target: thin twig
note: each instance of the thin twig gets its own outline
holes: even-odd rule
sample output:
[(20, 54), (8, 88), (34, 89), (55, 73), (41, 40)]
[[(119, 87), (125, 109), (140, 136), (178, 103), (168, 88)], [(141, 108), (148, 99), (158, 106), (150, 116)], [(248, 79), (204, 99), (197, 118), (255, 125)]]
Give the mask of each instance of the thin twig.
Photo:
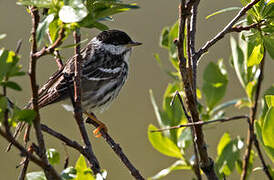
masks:
[[(196, 130), (192, 127), (191, 126), (192, 139), (194, 151), (195, 158), (195, 162), (193, 166), (192, 166), (195, 173), (198, 179), (199, 180), (201, 180), (201, 176), (200, 172), (199, 161), (198, 151), (197, 149), (196, 142), (195, 142), (197, 138), (196, 137), (196, 133), (194, 131)], [(188, 114), (185, 107), (183, 100), (179, 92), (179, 91), (176, 90), (175, 94), (172, 99), (170, 105), (172, 106), (176, 97), (178, 97), (179, 100), (185, 115), (188, 121), (188, 123), (193, 123), (192, 119), (191, 118)]]
[[(18, 177), (18, 180), (24, 180), (26, 175), (29, 163), (29, 158), (28, 157), (24, 157), (26, 158), (24, 159), (22, 164), (23, 166), (23, 168), (22, 168)], [(32, 154), (33, 152), (32, 146), (30, 146), (27, 151)]]
[(44, 47), (39, 51), (34, 53), (33, 55), (35, 58), (39, 58), (43, 56), (48, 54), (52, 54), (55, 50), (57, 47), (61, 45), (65, 36), (65, 30), (62, 26), (58, 34), (58, 38), (56, 40), (52, 45), (48, 47)]
[(260, 148), (258, 140), (256, 134), (254, 134), (254, 144), (257, 150), (259, 156), (259, 160), (260, 159), (263, 166), (263, 169), (265, 173), (269, 180), (273, 180), (273, 179), (269, 171), (269, 168), (267, 166), (262, 153)]
[[(59, 50), (57, 50), (55, 49), (53, 53), (55, 57), (55, 60), (59, 70), (63, 69), (63, 64)], [(48, 38), (51, 44), (53, 44), (49, 31), (48, 33)]]
[[(255, 135), (254, 128), (254, 124), (256, 117), (257, 110), (259, 97), (260, 92), (264, 74), (264, 70), (265, 58), (266, 53), (264, 52), (263, 58), (261, 62), (260, 63), (260, 74), (258, 78), (258, 82), (257, 87), (255, 93), (255, 97), (253, 103), (254, 103), (250, 111), (250, 123), (248, 131), (247, 140), (246, 142), (247, 146), (243, 159), (243, 164), (242, 168), (243, 170), (241, 176), (241, 180), (245, 180), (247, 177), (247, 173), (252, 146), (254, 139)], [(266, 175), (268, 176), (270, 173), (268, 172), (268, 168), (265, 166), (264, 165), (265, 172), (267, 171)], [(263, 165), (265, 164), (263, 157), (264, 156), (260, 156), (261, 161), (264, 162)], [(259, 144), (257, 143), (258, 146), (256, 146), (257, 150), (260, 151)]]
[(236, 26), (231, 28), (230, 31), (230, 32), (234, 32), (249, 31), (251, 29), (257, 29), (261, 27), (265, 21), (266, 20), (262, 20), (256, 23), (250, 24), (252, 25), (244, 26)]
[[(132, 176), (137, 180), (144, 180), (144, 178), (140, 173), (129, 160), (122, 150), (122, 149), (119, 144), (116, 143), (109, 134), (102, 129), (100, 132), (102, 136), (105, 140), (110, 146), (116, 154), (124, 164), (129, 170), (130, 171)], [(94, 125), (96, 128), (99, 127), (99, 124), (93, 120), (87, 117), (86, 122), (87, 123)]]
[[(22, 155), (28, 157), (30, 161), (34, 162), (34, 163), (40, 167), (45, 171), (49, 171), (51, 174), (55, 174), (54, 180), (61, 180), (60, 176), (59, 175), (51, 165), (46, 163), (42, 160), (38, 158), (26, 150), (19, 142), (15, 140), (11, 134), (5, 133), (1, 128), (0, 131), (0, 135), (5, 138), (8, 142), (12, 142), (13, 145), (20, 151)], [(52, 180), (54, 179), (49, 179)]]
[(74, 109), (74, 116), (75, 118), (81, 134), (82, 139), (85, 145), (85, 150), (88, 154), (88, 160), (94, 173), (95, 174), (100, 173), (100, 166), (98, 161), (94, 153), (93, 152), (91, 144), (89, 140), (87, 132), (85, 127), (84, 122), (82, 115), (81, 96), (81, 64), (82, 58), (80, 52), (80, 43), (79, 45), (80, 39), (80, 31), (78, 28), (73, 32), (74, 42), (76, 45), (74, 50), (75, 58), (75, 65), (74, 86), (74, 96), (72, 93), (73, 91), (69, 90), (70, 96)]
[(151, 132), (160, 132), (168, 130), (182, 128), (182, 127), (186, 127), (201, 126), (214, 123), (221, 123), (228, 122), (233, 120), (244, 119), (249, 119), (249, 116), (248, 116), (242, 115), (244, 116), (236, 116), (228, 118), (224, 118), (213, 120), (206, 121), (202, 121), (190, 123), (180, 125), (176, 126), (168, 127), (169, 128), (164, 128), (156, 130), (152, 130)]
[[(41, 159), (45, 164), (49, 165), (49, 163), (46, 154), (46, 149), (44, 140), (43, 135), (41, 131), (40, 116), (39, 112), (38, 99), (38, 86), (36, 82), (36, 67), (37, 57), (33, 55), (37, 52), (36, 31), (38, 26), (39, 20), (39, 13), (38, 9), (34, 7), (30, 7), (30, 12), (32, 19), (32, 27), (31, 36), (32, 40), (30, 56), (29, 69), (29, 74), (31, 83), (32, 93), (32, 107), (35, 112), (36, 112), (36, 116), (33, 122), (34, 127), (39, 149), (40, 154), (39, 155)], [(60, 175), (52, 168), (50, 170), (48, 169), (44, 169), (45, 175), (48, 179), (57, 179), (55, 180), (61, 179)]]
[(206, 51), (207, 53), (208, 49), (221, 39), (228, 33), (231, 32), (231, 29), (236, 22), (243, 16), (245, 15), (248, 10), (252, 8), (255, 4), (259, 2), (261, 0), (254, 0), (248, 4), (240, 10), (236, 16), (227, 24), (221, 32), (220, 32), (213, 38), (207, 42), (206, 43), (196, 54), (195, 56), (197, 56), (194, 58), (199, 59)]

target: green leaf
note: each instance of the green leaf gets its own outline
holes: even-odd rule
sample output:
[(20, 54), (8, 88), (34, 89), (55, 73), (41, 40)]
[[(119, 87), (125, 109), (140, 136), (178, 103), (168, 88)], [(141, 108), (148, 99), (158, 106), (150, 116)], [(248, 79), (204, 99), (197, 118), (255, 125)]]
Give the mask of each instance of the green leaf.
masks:
[(191, 166), (187, 164), (184, 160), (178, 160), (169, 167), (162, 170), (152, 177), (148, 178), (148, 180), (154, 180), (159, 179), (164, 177), (173, 171), (178, 170), (191, 170), (192, 168)]
[(83, 5), (82, 0), (76, 0), (72, 1), (68, 1), (68, 4), (65, 5), (61, 8), (59, 12), (59, 16), (60, 20), (64, 22), (64, 23), (68, 23), (79, 22), (85, 18), (88, 14), (88, 11), (84, 4)]
[(257, 82), (255, 81), (250, 81), (246, 86), (245, 91), (246, 89), (246, 93), (250, 101), (252, 101), (254, 98), (253, 97), (255, 90), (255, 86), (256, 88)]
[(33, 172), (27, 173), (26, 178), (26, 180), (47, 180), (45, 176), (44, 172), (40, 171), (38, 172)]
[(230, 42), (232, 54), (233, 65), (236, 72), (236, 74), (243, 88), (244, 86), (245, 88), (245, 83), (244, 79), (245, 73), (244, 69), (245, 69), (244, 59), (244, 55), (242, 50), (237, 43), (235, 39), (231, 36), (230, 37)]
[(60, 156), (59, 152), (55, 151), (57, 150), (53, 148), (49, 148), (46, 153), (48, 159), (51, 165), (58, 164), (60, 161)]
[(206, 19), (210, 19), (209, 18), (214, 16), (220, 14), (227, 12), (238, 10), (242, 9), (239, 7), (230, 7), (228, 8), (222, 9), (211, 14), (207, 16), (206, 15)]
[(165, 127), (165, 125), (163, 121), (162, 120), (159, 108), (158, 107), (153, 94), (153, 92), (151, 89), (149, 90), (151, 102), (156, 116), (157, 121), (161, 128)]
[(20, 86), (15, 82), (9, 81), (5, 82), (0, 82), (0, 86), (4, 86), (15, 90), (20, 91), (22, 90)]
[[(182, 154), (186, 152), (185, 151), (189, 146), (192, 142), (192, 136), (191, 129), (189, 128), (180, 128), (183, 130), (178, 132), (181, 132), (179, 136), (178, 135), (177, 146), (182, 150)], [(183, 123), (185, 124), (188, 122)]]
[(209, 109), (213, 109), (216, 104), (224, 97), (228, 81), (226, 71), (223, 65), (223, 61), (224, 60), (220, 59), (217, 64), (210, 62), (204, 71), (203, 76), (203, 88), (202, 86), (203, 94), (204, 94), (206, 98), (206, 102), (209, 108)]
[[(225, 143), (219, 143), (220, 147), (218, 145), (218, 153), (220, 153), (220, 154), (217, 158), (215, 167), (219, 177), (222, 178), (223, 173), (224, 174), (227, 176), (231, 174), (235, 167), (235, 163), (240, 159), (240, 148), (241, 150), (244, 144), (243, 141), (238, 138), (234, 140), (230, 141), (227, 135), (225, 135), (225, 137), (221, 140)], [(225, 144), (224, 146), (222, 145)]]
[(116, 3), (112, 3), (112, 1), (109, 5), (106, 0), (105, 3), (104, 1), (105, 5), (108, 5), (108, 8), (102, 9), (96, 13), (95, 14), (95, 18), (98, 19), (110, 16), (118, 13), (127, 11), (131, 9), (135, 9), (140, 8), (135, 4), (128, 4)]
[(261, 61), (263, 57), (264, 53), (264, 48), (262, 44), (259, 44), (255, 46), (249, 58), (248, 59), (247, 66), (250, 67), (254, 65), (256, 65), (260, 64)]
[(0, 40), (5, 38), (7, 35), (8, 34), (0, 34)]
[(67, 167), (69, 168), (64, 169), (61, 174), (61, 177), (65, 179), (66, 180), (74, 180), (76, 178), (77, 170), (76, 169), (72, 167)]
[(33, 6), (43, 8), (49, 8), (53, 6), (52, 1), (53, 0), (20, 0), (16, 3), (19, 5), (29, 6)]
[(22, 67), (21, 65), (18, 65), (19, 59), (19, 58), (16, 54), (15, 56), (15, 52), (6, 50), (4, 49), (0, 49), (0, 81), (5, 77), (7, 81), (10, 77), (17, 76), (19, 76), (25, 74), (21, 71)]
[(176, 63), (178, 62), (177, 53), (177, 48), (175, 44), (174, 45), (174, 40), (178, 38), (178, 31), (179, 25), (178, 20), (171, 28), (169, 32), (168, 38), (169, 42), (169, 54), (172, 59), (176, 61)]
[(75, 179), (73, 180), (95, 180), (95, 177), (94, 179), (93, 174), (90, 168), (87, 168), (86, 162), (84, 157), (82, 156), (84, 155), (80, 155), (80, 156), (77, 161), (75, 166), (76, 172), (77, 170), (77, 175)]
[(41, 45), (43, 41), (45, 36), (50, 24), (54, 19), (54, 14), (50, 14), (44, 18), (38, 25), (36, 35), (37, 43), (39, 47)]
[[(0, 94), (0, 123), (4, 118), (4, 114), (7, 108), (8, 102), (7, 98), (5, 96), (1, 96)], [(1, 122), (0, 124), (1, 126)]]
[(266, 102), (269, 108), (273, 106), (274, 106), (274, 95), (267, 95), (265, 96)]
[(164, 27), (161, 34), (160, 39), (160, 46), (166, 48), (170, 47), (169, 46), (169, 36), (168, 38), (169, 34), (169, 28), (168, 27)]
[[(266, 36), (263, 38), (264, 42), (265, 48), (268, 53), (273, 60), (274, 58), (274, 38), (268, 37)], [(274, 5), (273, 6), (274, 8)]]
[(229, 134), (228, 133), (224, 133), (222, 137), (219, 142), (217, 149), (217, 155), (220, 156), (224, 148), (227, 144), (231, 142), (231, 138)]
[[(271, 106), (268, 111), (265, 117), (263, 126), (262, 131), (262, 135), (263, 141), (265, 145), (270, 147), (274, 149), (274, 137), (273, 139), (274, 135), (274, 107), (272, 106)], [(274, 154), (273, 155), (274, 157)]]
[(36, 112), (34, 110), (26, 109), (22, 109), (24, 110), (20, 110), (16, 112), (13, 119), (20, 121), (21, 121), (31, 124), (33, 120), (34, 120), (36, 116)]
[(182, 158), (182, 154), (181, 156), (180, 150), (170, 139), (164, 136), (163, 136), (161, 132), (150, 132), (157, 129), (154, 125), (150, 124), (148, 128), (148, 137), (150, 142), (155, 149), (161, 153), (167, 156), (178, 158)]

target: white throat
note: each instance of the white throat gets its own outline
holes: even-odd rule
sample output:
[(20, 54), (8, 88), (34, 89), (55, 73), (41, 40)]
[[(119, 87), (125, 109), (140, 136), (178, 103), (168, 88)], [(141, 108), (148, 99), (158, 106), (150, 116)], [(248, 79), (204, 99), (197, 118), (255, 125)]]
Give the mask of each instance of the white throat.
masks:
[(129, 48), (123, 45), (119, 45), (117, 46), (110, 44), (106, 44), (102, 42), (95, 37), (90, 41), (94, 44), (92, 45), (97, 45), (97, 48), (103, 48), (108, 51), (112, 53), (113, 54), (118, 55), (123, 53), (129, 49)]

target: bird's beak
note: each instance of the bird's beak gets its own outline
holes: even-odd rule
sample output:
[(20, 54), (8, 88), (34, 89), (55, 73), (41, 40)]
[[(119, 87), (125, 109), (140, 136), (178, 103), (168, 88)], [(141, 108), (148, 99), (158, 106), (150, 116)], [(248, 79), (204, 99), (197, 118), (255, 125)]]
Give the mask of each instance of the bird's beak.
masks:
[(133, 41), (128, 44), (126, 46), (129, 48), (136, 46), (142, 45), (142, 43)]

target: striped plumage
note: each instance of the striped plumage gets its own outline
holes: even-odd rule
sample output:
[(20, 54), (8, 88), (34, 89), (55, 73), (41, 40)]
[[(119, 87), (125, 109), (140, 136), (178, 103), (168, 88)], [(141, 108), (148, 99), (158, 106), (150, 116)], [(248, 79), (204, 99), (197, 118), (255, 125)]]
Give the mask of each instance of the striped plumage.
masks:
[[(130, 38), (125, 32), (117, 30), (102, 31), (98, 36), (92, 39), (85, 48), (81, 50), (82, 60), (83, 60), (82, 65), (82, 106), (86, 112), (103, 112), (116, 97), (124, 84), (127, 78), (129, 66), (129, 59), (131, 52), (132, 46), (139, 45), (141, 44), (133, 41)], [(69, 98), (69, 92), (68, 83), (73, 91), (74, 63), (75, 58), (71, 57), (67, 62), (64, 68), (55, 73), (53, 77), (42, 87), (39, 93), (39, 106), (40, 108)], [(65, 80), (64, 74), (66, 74), (66, 78)]]
[[(88, 43), (86, 47), (81, 50), (82, 62), (82, 73), (81, 77), (82, 87), (82, 106), (83, 110), (89, 113), (94, 112), (103, 112), (118, 95), (127, 78), (129, 65), (129, 59), (131, 52), (133, 46), (141, 45), (141, 43), (135, 42), (124, 32), (117, 30), (108, 30), (102, 32)], [(74, 65), (75, 57), (71, 57), (61, 70), (57, 71), (39, 91), (39, 95), (38, 102), (39, 108), (64, 100), (69, 99), (69, 90), (73, 90), (73, 81), (75, 68)], [(14, 133), (14, 138), (17, 138), (18, 134), (24, 127), (25, 123), (22, 122), (18, 124)], [(25, 107), (30, 109), (30, 103)], [(9, 150), (12, 144), (10, 144), (7, 150)]]

